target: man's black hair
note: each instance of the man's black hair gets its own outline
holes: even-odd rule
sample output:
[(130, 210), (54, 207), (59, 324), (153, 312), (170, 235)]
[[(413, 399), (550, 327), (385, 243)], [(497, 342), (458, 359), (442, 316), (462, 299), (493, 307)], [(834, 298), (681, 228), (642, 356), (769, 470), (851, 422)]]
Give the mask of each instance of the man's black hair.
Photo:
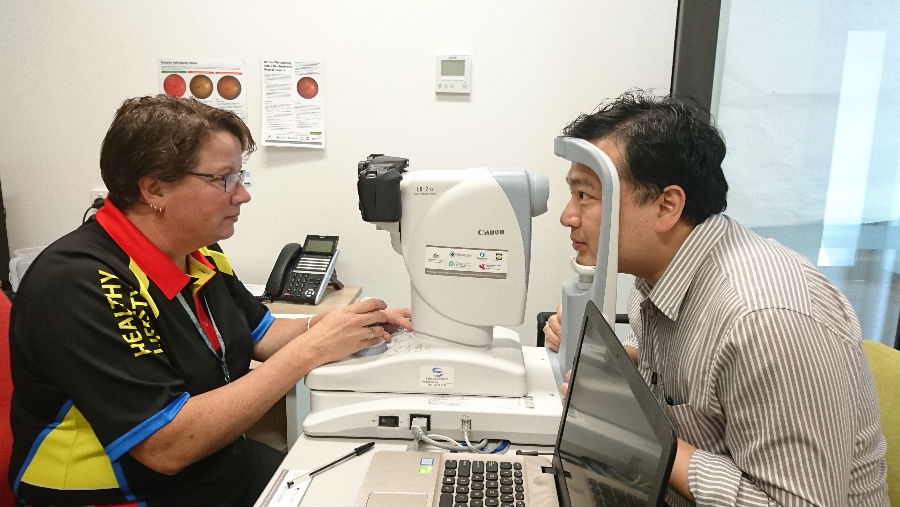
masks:
[(637, 90), (627, 92), (612, 101), (602, 104), (591, 114), (583, 114), (564, 128), (563, 135), (595, 142), (608, 138), (618, 143), (623, 152), (624, 161), (619, 161), (617, 169), (621, 177), (635, 186), (637, 204), (646, 204), (657, 198), (666, 186), (677, 185), (685, 191), (686, 200), (682, 218), (692, 225), (697, 225), (713, 214), (722, 212), (726, 209), (728, 185), (721, 167), (726, 151), (725, 144), (717, 128), (704, 118), (710, 117), (692, 98), (659, 97)]

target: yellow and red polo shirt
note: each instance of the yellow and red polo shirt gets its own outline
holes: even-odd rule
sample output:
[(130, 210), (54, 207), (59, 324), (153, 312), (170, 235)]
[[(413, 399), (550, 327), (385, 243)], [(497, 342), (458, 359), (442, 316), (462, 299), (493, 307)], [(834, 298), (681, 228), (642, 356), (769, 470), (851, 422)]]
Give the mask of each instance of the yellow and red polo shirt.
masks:
[(11, 317), (11, 365), (15, 391), (10, 415), (15, 440), (9, 475), (18, 498), (33, 504), (73, 505), (132, 503), (139, 505), (163, 505), (220, 503), (224, 488), (234, 488), (250, 470), (252, 460), (235, 452), (231, 445), (172, 476), (157, 474), (129, 456), (128, 451), (172, 420), (189, 397), (224, 386), (223, 360), (232, 380), (248, 372), (253, 345), (263, 336), (275, 318), (245, 289), (217, 244), (196, 250), (189, 258), (189, 274), (184, 273), (143, 235), (112, 203), (107, 202), (92, 219), (46, 248), (31, 265), (18, 290)]

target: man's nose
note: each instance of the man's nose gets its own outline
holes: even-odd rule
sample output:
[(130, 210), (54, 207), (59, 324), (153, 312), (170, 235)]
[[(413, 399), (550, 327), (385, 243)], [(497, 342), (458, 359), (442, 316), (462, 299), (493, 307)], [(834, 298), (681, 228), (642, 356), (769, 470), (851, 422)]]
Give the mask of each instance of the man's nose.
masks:
[(579, 224), (579, 219), (578, 215), (573, 208), (572, 204), (570, 200), (563, 209), (559, 219), (560, 223), (565, 227), (577, 227)]

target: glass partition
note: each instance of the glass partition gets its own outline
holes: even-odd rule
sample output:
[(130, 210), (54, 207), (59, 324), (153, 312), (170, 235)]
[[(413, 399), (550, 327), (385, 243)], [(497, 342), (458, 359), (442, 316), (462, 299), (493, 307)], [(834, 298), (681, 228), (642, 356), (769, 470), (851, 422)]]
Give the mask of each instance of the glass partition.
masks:
[(860, 318), (864, 337), (897, 347), (900, 306), (900, 98), (900, 3), (893, 0), (844, 2), (836, 0), (790, 4), (773, 0), (722, 0), (710, 109), (727, 142), (728, 152), (723, 166), (730, 185), (728, 213), (763, 235), (778, 240), (812, 260), (850, 300)]

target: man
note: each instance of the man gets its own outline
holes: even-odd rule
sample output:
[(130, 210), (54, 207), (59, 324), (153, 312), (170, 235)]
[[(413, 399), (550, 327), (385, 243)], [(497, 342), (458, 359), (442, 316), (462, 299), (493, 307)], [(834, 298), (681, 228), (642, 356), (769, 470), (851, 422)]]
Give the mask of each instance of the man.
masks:
[[(564, 135), (588, 140), (607, 154), (616, 166), (620, 180), (619, 271), (637, 277), (628, 297), (628, 312), (632, 330), (624, 345), (670, 418), (679, 437), (667, 500), (670, 504), (739, 505), (887, 505), (885, 451), (874, 382), (862, 349), (860, 325), (848, 301), (807, 259), (777, 243), (758, 236), (725, 215), (727, 184), (721, 168), (726, 148), (716, 128), (703, 119), (697, 107), (678, 98), (656, 98), (638, 92), (625, 94), (590, 114), (581, 115), (564, 129)], [(574, 162), (566, 177), (572, 195), (559, 220), (569, 229), (578, 264), (594, 266), (600, 225), (601, 183), (592, 169)], [(560, 325), (558, 312), (545, 327), (548, 346), (558, 348)]]

